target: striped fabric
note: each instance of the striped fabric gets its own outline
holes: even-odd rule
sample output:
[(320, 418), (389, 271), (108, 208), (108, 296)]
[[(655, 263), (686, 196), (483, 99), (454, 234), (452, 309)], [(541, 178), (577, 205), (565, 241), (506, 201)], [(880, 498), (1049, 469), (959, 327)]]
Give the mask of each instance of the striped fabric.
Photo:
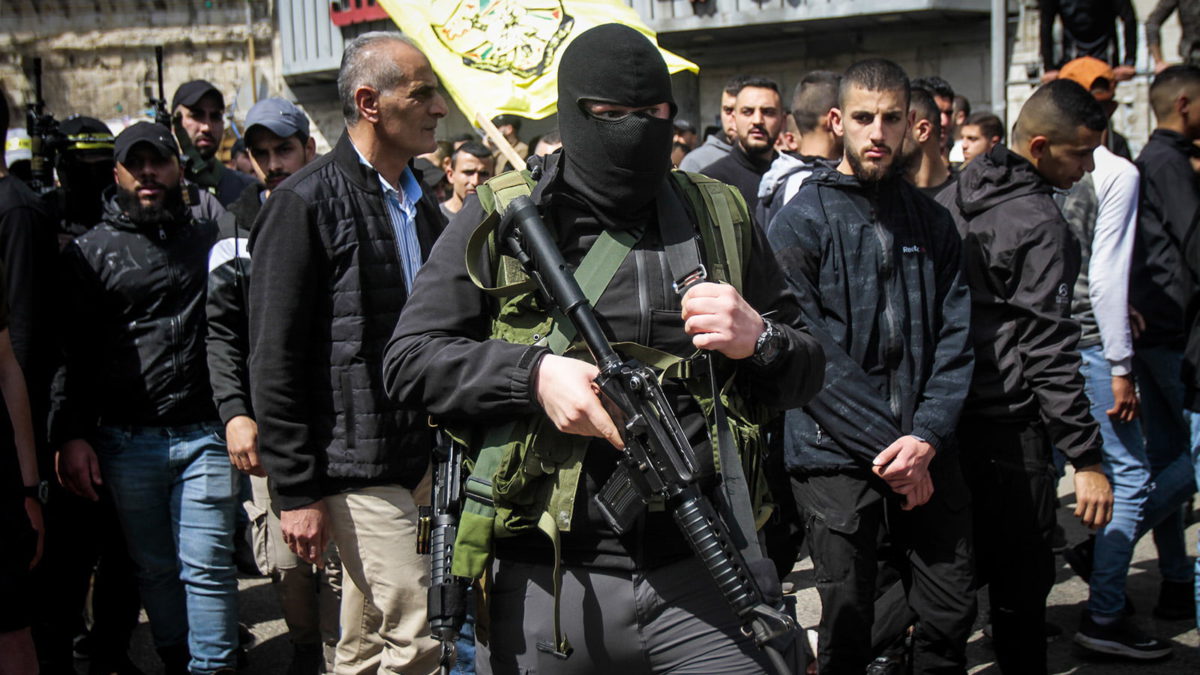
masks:
[[(377, 173), (384, 196), (384, 205), (395, 235), (398, 254), (404, 270), (406, 287), (411, 291), (415, 277), (422, 263), (422, 253), (416, 229), (416, 206), (422, 195), (422, 189), (409, 167), (406, 167), (400, 177), (402, 192), (391, 186), (382, 175)], [(371, 163), (355, 148), (361, 163), (373, 169)]]

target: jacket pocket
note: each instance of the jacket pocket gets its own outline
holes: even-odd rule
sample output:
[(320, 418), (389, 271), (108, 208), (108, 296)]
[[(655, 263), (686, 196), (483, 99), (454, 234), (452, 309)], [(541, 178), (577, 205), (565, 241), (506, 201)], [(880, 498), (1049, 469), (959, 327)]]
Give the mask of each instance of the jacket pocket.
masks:
[(345, 369), (340, 372), (341, 388), (346, 446), (348, 450), (355, 448), (356, 444), (356, 421), (354, 403), (354, 393), (353, 378), (349, 369)]

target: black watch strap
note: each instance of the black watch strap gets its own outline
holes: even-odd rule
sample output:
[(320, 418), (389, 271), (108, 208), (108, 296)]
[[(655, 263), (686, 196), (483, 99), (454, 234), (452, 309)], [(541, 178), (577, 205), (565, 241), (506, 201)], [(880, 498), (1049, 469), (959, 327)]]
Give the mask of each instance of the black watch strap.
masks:
[(48, 481), (42, 480), (35, 484), (23, 486), (23, 496), (26, 498), (33, 498), (43, 504), (47, 503), (49, 496), (49, 485)]

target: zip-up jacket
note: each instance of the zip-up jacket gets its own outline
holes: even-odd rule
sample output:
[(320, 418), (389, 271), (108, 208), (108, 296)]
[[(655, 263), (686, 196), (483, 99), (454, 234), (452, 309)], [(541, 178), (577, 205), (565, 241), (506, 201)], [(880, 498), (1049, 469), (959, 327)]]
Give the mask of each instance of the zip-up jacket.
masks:
[[(250, 244), (255, 270), (250, 279), (250, 377), (253, 409), (259, 428), (260, 456), (278, 491), (281, 509), (294, 509), (314, 502), (325, 496), (372, 485), (395, 484), (414, 489), (424, 475), (434, 438), (425, 414), (390, 401), (383, 386), (382, 361), (384, 348), (409, 295), (395, 234), (385, 207), (378, 172), (362, 163), (348, 135), (344, 133), (332, 152), (313, 161), (273, 190), (254, 223)], [(423, 257), (427, 256), (444, 223), (437, 205), (426, 190), (416, 205), (416, 229)]]
[(54, 415), (52, 434), (57, 443), (89, 437), (99, 424), (171, 426), (205, 422), (215, 418), (208, 375), (204, 339), (206, 331), (204, 310), (208, 252), (216, 238), (216, 222), (194, 219), (186, 208), (174, 222), (142, 227), (129, 220), (113, 197), (107, 202), (103, 221), (67, 245), (61, 254), (61, 337), (64, 343), (65, 371), (61, 383), (60, 407)]
[(784, 446), (788, 470), (795, 475), (868, 472), (876, 456), (903, 435), (912, 434), (929, 442), (941, 453), (955, 452), (954, 432), (973, 367), (968, 337), (970, 300), (959, 269), (961, 244), (947, 211), (899, 178), (870, 187), (832, 169), (817, 169), (771, 223), (768, 236), (795, 292), (799, 295), (806, 322), (826, 353), (825, 386), (806, 406), (787, 412)]
[(248, 279), (250, 270), (250, 258), (247, 245), (253, 223), (261, 208), (263, 185), (255, 185), (244, 190), (242, 194), (218, 220), (218, 238), (209, 255), (207, 309), (208, 331), (206, 339), (211, 384), (215, 402), (222, 424), (237, 416), (253, 417), (249, 379)]
[(1133, 262), (1130, 274), (1130, 304), (1145, 318), (1146, 326), (1134, 343), (1135, 348), (1161, 346), (1182, 350), (1184, 342), (1183, 311), (1186, 293), (1186, 286), (1182, 246), (1200, 205), (1200, 190), (1189, 159), (1198, 152), (1189, 139), (1173, 131), (1156, 128), (1135, 162), (1141, 176), (1138, 224), (1133, 246)]
[(1053, 189), (1026, 160), (1000, 145), (966, 165), (955, 188), (938, 196), (941, 203), (949, 208), (964, 242), (965, 271), (971, 294), (971, 337), (975, 352), (975, 369), (962, 422), (1025, 423), (1041, 419), (1055, 444), (1077, 468), (1101, 462), (1101, 439), (1085, 393), (1079, 352), (1080, 324), (1070, 316), (1073, 289), (1081, 266), (1080, 245), (1053, 199)]

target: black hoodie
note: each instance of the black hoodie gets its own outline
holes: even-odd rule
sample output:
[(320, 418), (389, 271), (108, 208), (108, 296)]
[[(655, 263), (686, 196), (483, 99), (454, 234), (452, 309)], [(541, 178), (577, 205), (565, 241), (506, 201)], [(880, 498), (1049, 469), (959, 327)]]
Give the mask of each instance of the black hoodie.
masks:
[(969, 299), (960, 271), (961, 242), (946, 211), (900, 178), (867, 187), (851, 176), (819, 167), (769, 225), (768, 238), (802, 304), (804, 320), (826, 353), (825, 385), (807, 406), (787, 411), (784, 453), (789, 471), (796, 475), (831, 473), (867, 474), (876, 455), (907, 433), (928, 440), (941, 454), (954, 452), (954, 433), (972, 368), (968, 337)]
[(939, 201), (949, 208), (964, 239), (965, 274), (971, 291), (971, 336), (975, 350), (975, 369), (962, 423), (1020, 423), (1043, 419), (1056, 446), (1063, 451), (1077, 468), (1100, 462), (1101, 441), (1098, 427), (1091, 415), (1080, 370), (1081, 360), (1077, 347), (1081, 332), (1079, 323), (1070, 317), (1071, 296), (1081, 265), (1080, 245), (1053, 199), (1053, 189), (1026, 160), (1001, 145), (967, 165), (954, 188), (939, 194)]

